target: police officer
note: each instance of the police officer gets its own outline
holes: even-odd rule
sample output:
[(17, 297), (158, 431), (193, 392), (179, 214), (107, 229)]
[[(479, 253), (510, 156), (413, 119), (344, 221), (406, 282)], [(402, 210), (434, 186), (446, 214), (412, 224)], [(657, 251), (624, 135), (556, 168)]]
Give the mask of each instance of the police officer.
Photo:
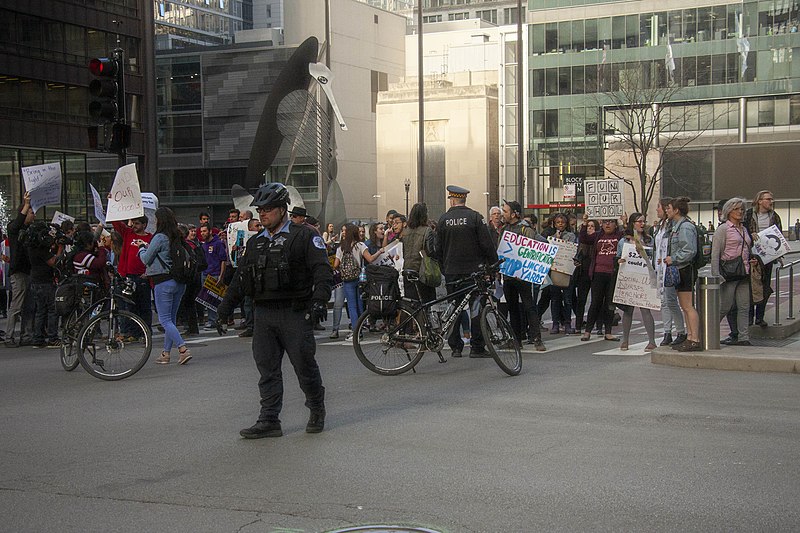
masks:
[[(448, 293), (456, 291), (469, 283), (469, 279), (460, 284), (456, 282), (479, 270), (481, 264), (491, 264), (497, 261), (497, 253), (487, 224), (482, 215), (466, 206), (466, 198), (470, 191), (461, 187), (450, 185), (447, 189), (450, 205), (450, 209), (439, 219), (436, 232), (436, 257), (441, 263)], [(471, 332), (471, 344), (470, 357), (488, 357), (478, 319), (480, 309), (476, 299), (470, 302)], [(452, 357), (461, 357), (464, 345), (459, 329), (455, 327), (448, 340), (448, 344), (452, 351)]]
[(324, 390), (319, 368), (314, 356), (316, 349), (313, 326), (318, 319), (325, 320), (333, 280), (332, 271), (327, 259), (325, 243), (321, 237), (305, 225), (292, 223), (288, 218), (289, 191), (281, 183), (268, 183), (258, 190), (251, 205), (256, 207), (264, 231), (248, 241), (236, 275), (218, 311), (218, 332), (224, 334), (231, 311), (243, 296), (251, 296), (254, 306), (253, 355), (260, 375), (259, 384), (261, 411), (257, 421), (252, 427), (240, 430), (241, 437), (251, 439), (282, 436), (279, 416), (282, 406), (283, 388), (281, 366), (284, 351), (288, 354), (311, 413), (305, 432), (316, 433), (323, 431), (325, 417)]

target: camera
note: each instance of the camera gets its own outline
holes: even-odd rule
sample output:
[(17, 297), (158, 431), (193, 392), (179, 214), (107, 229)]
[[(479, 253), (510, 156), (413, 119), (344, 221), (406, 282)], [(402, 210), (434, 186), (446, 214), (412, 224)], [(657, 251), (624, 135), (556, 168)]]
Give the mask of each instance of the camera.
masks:
[(55, 244), (63, 246), (72, 245), (73, 243), (73, 239), (64, 233), (59, 226), (51, 223), (49, 232), (50, 236)]

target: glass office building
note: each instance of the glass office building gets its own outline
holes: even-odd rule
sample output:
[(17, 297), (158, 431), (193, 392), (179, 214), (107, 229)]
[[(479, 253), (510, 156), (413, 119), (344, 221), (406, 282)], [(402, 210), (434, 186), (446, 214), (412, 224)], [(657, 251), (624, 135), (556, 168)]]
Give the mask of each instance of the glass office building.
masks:
[[(677, 128), (697, 134), (689, 149), (696, 156), (692, 165), (680, 164), (683, 159), (665, 152), (663, 194), (671, 195), (688, 193), (694, 200), (712, 202), (746, 181), (752, 183), (753, 176), (739, 176), (723, 163), (733, 157), (769, 174), (760, 188), (772, 187), (780, 169), (768, 169), (771, 150), (789, 143), (795, 153), (800, 136), (800, 6), (796, 0), (725, 3), (708, 3), (699, 8), (696, 2), (669, 0), (665, 2), (601, 2), (590, 0), (530, 0), (529, 5), (529, 163), (536, 203), (561, 202), (564, 174), (580, 174), (590, 178), (603, 176), (604, 146), (615, 128), (607, 108), (612, 101), (607, 94), (636, 79), (646, 87), (676, 87), (665, 104), (670, 115), (687, 117)], [(800, 197), (800, 191), (781, 182), (777, 197)], [(730, 150), (746, 142), (756, 150)], [(647, 105), (652, 102), (631, 102)]]

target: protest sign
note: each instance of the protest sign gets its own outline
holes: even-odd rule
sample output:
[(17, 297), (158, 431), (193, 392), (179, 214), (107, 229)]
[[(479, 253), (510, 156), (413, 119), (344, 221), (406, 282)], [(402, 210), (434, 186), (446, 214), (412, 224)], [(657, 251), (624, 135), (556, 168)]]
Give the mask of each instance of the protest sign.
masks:
[(585, 211), (590, 218), (605, 219), (615, 219), (623, 217), (624, 211), (624, 205), (623, 184), (622, 180), (616, 179), (608, 179), (604, 180), (587, 180), (584, 184), (586, 206)]
[(634, 244), (624, 242), (621, 256), (626, 262), (620, 263), (612, 303), (656, 310), (661, 310), (661, 299), (658, 289), (654, 270), (648, 266), (649, 259), (644, 258), (637, 252)]
[(552, 237), (548, 237), (548, 242), (556, 245), (558, 249), (552, 265), (551, 270), (572, 276), (575, 267), (573, 259), (577, 253), (578, 247), (577, 243), (573, 243)]
[(206, 308), (216, 312), (224, 297), (227, 287), (227, 286), (219, 282), (212, 276), (207, 276), (202, 287), (195, 300)]
[(147, 233), (155, 233), (156, 229), (156, 221), (155, 212), (158, 208), (158, 198), (154, 193), (144, 192), (141, 195), (144, 214), (148, 219), (148, 223), (146, 229)]
[(31, 199), (31, 206), (35, 213), (43, 205), (61, 204), (61, 197), (62, 177), (60, 163), (45, 163), (47, 164), (25, 167), (21, 169), (26, 191), (30, 193)]
[(250, 237), (256, 235), (256, 232), (248, 231), (248, 221), (229, 223), (227, 230), (227, 245), (229, 258), (234, 268), (237, 267), (238, 259), (244, 251), (246, 244)]
[(497, 252), (499, 256), (506, 259), (500, 266), (500, 274), (536, 284), (541, 284), (549, 272), (558, 249), (557, 245), (538, 241), (528, 237), (511, 232), (505, 231), (501, 237)]
[(781, 257), (790, 251), (790, 247), (788, 243), (780, 230), (775, 224), (758, 233), (753, 243), (752, 250), (753, 254), (759, 257), (765, 265)]
[(74, 222), (75, 218), (69, 215), (63, 213), (59, 211), (56, 211), (50, 223), (60, 227), (63, 221), (67, 221)]
[(135, 164), (129, 164), (118, 169), (109, 197), (106, 219), (107, 222), (126, 220), (143, 216), (144, 212), (141, 193), (138, 178), (136, 171)]
[(100, 195), (93, 185), (89, 184), (91, 191), (93, 199), (94, 209), (94, 214), (97, 219), (101, 224), (105, 224), (106, 220), (105, 213), (102, 200)]

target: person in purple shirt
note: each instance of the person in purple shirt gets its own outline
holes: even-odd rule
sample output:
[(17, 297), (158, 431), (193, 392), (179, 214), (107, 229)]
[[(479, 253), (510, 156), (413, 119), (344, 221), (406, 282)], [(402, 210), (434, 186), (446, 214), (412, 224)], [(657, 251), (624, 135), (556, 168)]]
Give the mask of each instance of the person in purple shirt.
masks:
[[(203, 273), (201, 283), (204, 283), (207, 276), (211, 276), (218, 280), (224, 279), (226, 264), (228, 258), (226, 246), (217, 235), (212, 234), (211, 229), (207, 224), (200, 227), (199, 234), (201, 245), (205, 255), (206, 261), (208, 266)], [(215, 325), (217, 318), (217, 312), (210, 309), (208, 311), (208, 321), (205, 326), (205, 329), (216, 329)]]

